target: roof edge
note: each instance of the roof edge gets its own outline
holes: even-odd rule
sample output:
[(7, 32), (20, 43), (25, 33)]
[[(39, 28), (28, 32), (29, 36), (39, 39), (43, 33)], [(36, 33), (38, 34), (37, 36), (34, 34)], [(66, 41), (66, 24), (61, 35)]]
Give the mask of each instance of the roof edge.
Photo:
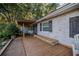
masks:
[(60, 15), (64, 13), (66, 13), (72, 10), (79, 8), (79, 4), (77, 3), (69, 3), (59, 8), (46, 16), (45, 16), (42, 18), (36, 21), (35, 23), (37, 23), (41, 21), (45, 20), (52, 17), (52, 18), (56, 16)]

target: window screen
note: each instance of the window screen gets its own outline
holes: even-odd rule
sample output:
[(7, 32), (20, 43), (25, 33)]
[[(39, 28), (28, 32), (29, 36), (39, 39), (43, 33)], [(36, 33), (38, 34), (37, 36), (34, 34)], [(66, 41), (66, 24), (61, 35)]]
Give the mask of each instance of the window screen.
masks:
[(43, 23), (43, 31), (49, 31), (49, 23), (47, 22), (45, 23)]
[(70, 24), (70, 37), (74, 37), (75, 34), (79, 34), (79, 16), (74, 17), (70, 18), (70, 22), (69, 20)]
[(43, 31), (47, 31), (52, 32), (52, 20), (44, 23), (43, 24)]

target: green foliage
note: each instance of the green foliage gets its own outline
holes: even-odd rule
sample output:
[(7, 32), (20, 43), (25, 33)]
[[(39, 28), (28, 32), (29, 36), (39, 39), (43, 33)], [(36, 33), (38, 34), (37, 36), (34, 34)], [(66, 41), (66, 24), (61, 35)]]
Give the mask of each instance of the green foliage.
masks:
[(20, 20), (21, 18), (21, 20), (24, 19), (30, 20), (31, 19), (38, 19), (44, 16), (45, 16), (50, 12), (54, 10), (56, 10), (56, 8), (57, 8), (59, 4), (55, 3), (23, 3), (25, 4), (21, 3), (3, 3), (1, 4), (0, 5), (0, 13), (1, 11), (0, 16), (1, 14), (2, 18), (8, 19), (6, 20), (8, 21)]
[(7, 24), (2, 24), (4, 23), (0, 24), (0, 32), (2, 32), (6, 25)]
[(0, 24), (0, 39), (7, 40), (5, 39), (9, 39), (12, 35), (17, 35), (19, 32), (18, 26), (17, 28), (16, 25), (17, 24), (11, 23), (7, 24), (2, 24), (4, 25)]
[(19, 30), (16, 25), (17, 24), (11, 23), (5, 28), (12, 34), (10, 35), (17, 35), (19, 31)]

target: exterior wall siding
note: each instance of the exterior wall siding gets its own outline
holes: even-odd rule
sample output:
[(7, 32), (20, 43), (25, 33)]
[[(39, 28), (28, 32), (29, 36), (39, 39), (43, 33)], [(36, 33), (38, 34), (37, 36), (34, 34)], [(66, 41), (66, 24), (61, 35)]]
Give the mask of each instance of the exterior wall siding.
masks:
[[(55, 39), (59, 40), (60, 43), (71, 46), (73, 44), (74, 40), (74, 38), (69, 37), (69, 18), (72, 17), (79, 16), (79, 11), (75, 10), (77, 11), (70, 12), (57, 17), (50, 19), (51, 21), (52, 19), (53, 24), (52, 22), (52, 27), (53, 31), (52, 32), (40, 31), (40, 23), (38, 23), (37, 28), (37, 34), (40, 35), (44, 36)], [(42, 21), (45, 22), (47, 21)]]

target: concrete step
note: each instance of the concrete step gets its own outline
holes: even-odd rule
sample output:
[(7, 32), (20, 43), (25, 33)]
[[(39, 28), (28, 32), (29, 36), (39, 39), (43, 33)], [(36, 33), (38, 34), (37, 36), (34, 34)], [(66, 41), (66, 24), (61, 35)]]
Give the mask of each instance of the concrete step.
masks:
[(47, 37), (42, 36), (38, 35), (33, 35), (36, 37), (47, 43), (52, 44), (50, 45), (54, 45), (58, 44), (58, 40), (49, 38)]

